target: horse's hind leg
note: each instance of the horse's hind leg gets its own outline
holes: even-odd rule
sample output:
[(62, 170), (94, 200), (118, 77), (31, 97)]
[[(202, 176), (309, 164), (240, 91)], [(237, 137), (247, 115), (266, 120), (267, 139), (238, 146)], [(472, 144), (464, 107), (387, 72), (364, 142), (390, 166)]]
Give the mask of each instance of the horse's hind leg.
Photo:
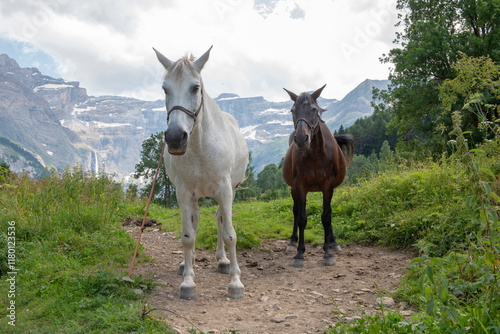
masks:
[(223, 228), (223, 219), (221, 215), (221, 211), (219, 206), (216, 213), (217, 221), (217, 234), (218, 232), (217, 240), (217, 244), (216, 257), (218, 261), (218, 265), (217, 269), (219, 273), (228, 274), (230, 269), (230, 262), (226, 255), (224, 247), (223, 232), (222, 234)]

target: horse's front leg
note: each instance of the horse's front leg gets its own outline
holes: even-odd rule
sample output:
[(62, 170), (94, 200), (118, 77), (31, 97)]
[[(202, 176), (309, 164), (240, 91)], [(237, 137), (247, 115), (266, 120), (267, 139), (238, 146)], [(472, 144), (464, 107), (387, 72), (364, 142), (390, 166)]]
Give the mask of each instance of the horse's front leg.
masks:
[(222, 228), (222, 238), (228, 250), (230, 264), (229, 273), (231, 277), (231, 281), (228, 287), (228, 297), (234, 299), (240, 299), (244, 297), (244, 287), (240, 280), (241, 272), (237, 262), (236, 250), (237, 236), (232, 224), (232, 204), (235, 190), (232, 187), (229, 178), (227, 180), (223, 181), (219, 189), (218, 198), (216, 198), (219, 204), (219, 213), (220, 225)]
[(324, 265), (327, 266), (335, 265), (335, 260), (334, 255), (330, 252), (334, 251), (335, 252), (341, 251), (341, 247), (336, 241), (335, 235), (334, 235), (331, 222), (331, 201), (333, 194), (333, 187), (323, 192), (323, 212), (321, 217), (324, 230), (324, 243), (323, 248), (325, 252), (323, 259)]
[[(294, 202), (294, 208), (297, 207), (297, 214), (293, 224), (298, 226), (299, 234), (299, 243), (297, 249), (297, 253), (293, 259), (292, 266), (297, 267), (301, 267), (303, 263), (305, 248), (304, 234), (307, 223), (306, 206), (306, 197), (307, 193), (303, 191), (299, 188), (295, 188), (292, 195)], [(293, 229), (295, 230), (295, 225)]]
[(217, 240), (217, 245), (216, 256), (218, 263), (217, 270), (221, 273), (228, 274), (230, 269), (230, 262), (226, 255), (224, 247), (223, 232), (223, 222), (224, 220), (221, 214), (221, 210), (219, 206), (216, 213), (217, 221), (217, 234), (218, 232)]
[(180, 299), (196, 299), (196, 285), (194, 282), (194, 271), (193, 266), (195, 258), (194, 245), (195, 247), (196, 233), (200, 218), (198, 204), (198, 198), (194, 197), (192, 193), (179, 187), (177, 193), (179, 204), (181, 210), (183, 227), (182, 228), (181, 242), (183, 247), (184, 255), (183, 281), (180, 287)]
[(297, 248), (298, 234), (297, 236), (298, 224), (298, 205), (294, 198), (293, 211), (294, 217), (294, 221), (293, 230), (290, 240), (290, 241), (285, 251), (286, 253), (291, 252)]

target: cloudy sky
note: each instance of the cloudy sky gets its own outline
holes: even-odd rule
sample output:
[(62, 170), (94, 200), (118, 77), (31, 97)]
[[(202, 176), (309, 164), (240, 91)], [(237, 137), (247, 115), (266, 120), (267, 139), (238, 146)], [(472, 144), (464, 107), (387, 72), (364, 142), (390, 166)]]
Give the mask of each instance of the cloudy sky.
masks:
[(0, 53), (6, 53), (17, 60), (22, 67), (37, 66), (44, 74), (80, 82), (81, 87), (87, 88), (89, 95), (120, 95), (152, 100), (164, 98), (160, 85), (164, 70), (155, 57), (152, 46), (174, 61), (190, 52), (195, 56), (200, 56), (213, 44), (211, 56), (202, 73), (207, 92), (213, 97), (225, 92), (238, 94), (242, 97), (262, 96), (271, 101), (283, 101), (288, 99), (283, 87), (298, 93), (319, 88), (326, 83), (323, 97), (341, 99), (365, 79), (386, 79), (389, 73), (389, 65), (380, 63), (379, 58), (393, 47), (397, 19), (396, 0), (213, 0), (135, 0), (113, 1), (29, 0), (0, 0)]

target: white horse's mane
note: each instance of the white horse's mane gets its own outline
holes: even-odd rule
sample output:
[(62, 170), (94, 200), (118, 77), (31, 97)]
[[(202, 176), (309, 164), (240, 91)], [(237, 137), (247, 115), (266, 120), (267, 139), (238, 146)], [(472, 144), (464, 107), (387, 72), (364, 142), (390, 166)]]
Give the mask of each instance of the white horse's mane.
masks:
[(165, 74), (164, 79), (170, 78), (172, 77), (176, 79), (177, 80), (181, 78), (184, 72), (184, 69), (187, 68), (191, 73), (192, 74), (196, 74), (196, 71), (193, 66), (192, 62), (196, 59), (193, 55), (189, 54), (178, 60), (169, 68)]

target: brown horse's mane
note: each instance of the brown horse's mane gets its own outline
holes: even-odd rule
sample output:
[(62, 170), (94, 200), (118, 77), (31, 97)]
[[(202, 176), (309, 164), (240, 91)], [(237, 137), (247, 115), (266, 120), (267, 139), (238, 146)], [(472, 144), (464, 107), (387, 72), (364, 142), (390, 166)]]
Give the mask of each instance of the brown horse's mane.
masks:
[(311, 94), (304, 92), (305, 93), (301, 93), (298, 97), (296, 103), (298, 105), (306, 103), (317, 106), (320, 113), (322, 113), (327, 110), (322, 108), (321, 108), (317, 102), (312, 98)]

